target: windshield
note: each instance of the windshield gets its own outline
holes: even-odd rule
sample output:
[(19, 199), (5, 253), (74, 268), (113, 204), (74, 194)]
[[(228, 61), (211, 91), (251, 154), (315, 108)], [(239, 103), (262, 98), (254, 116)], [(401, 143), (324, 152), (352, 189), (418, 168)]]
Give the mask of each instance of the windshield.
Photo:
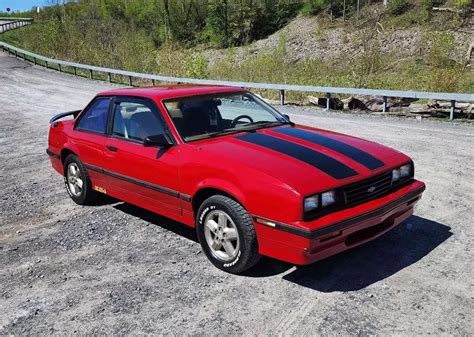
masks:
[(164, 104), (172, 120), (181, 136), (185, 141), (189, 141), (212, 137), (236, 132), (247, 131), (289, 123), (287, 119), (270, 106), (257, 97), (247, 92), (234, 93), (223, 93), (185, 97), (164, 101)]

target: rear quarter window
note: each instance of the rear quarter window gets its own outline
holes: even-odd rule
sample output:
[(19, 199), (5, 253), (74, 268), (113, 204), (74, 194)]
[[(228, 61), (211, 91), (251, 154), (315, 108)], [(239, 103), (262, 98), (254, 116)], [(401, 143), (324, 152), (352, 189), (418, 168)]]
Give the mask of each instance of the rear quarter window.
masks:
[(81, 117), (76, 127), (76, 129), (85, 131), (89, 131), (97, 133), (105, 134), (106, 130), (108, 109), (110, 104), (111, 98), (96, 98), (93, 102)]

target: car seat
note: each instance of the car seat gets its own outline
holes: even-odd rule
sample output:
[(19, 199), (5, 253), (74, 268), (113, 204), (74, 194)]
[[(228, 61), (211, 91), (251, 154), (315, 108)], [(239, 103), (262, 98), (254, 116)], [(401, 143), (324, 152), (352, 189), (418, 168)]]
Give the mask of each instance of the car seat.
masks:
[(133, 114), (130, 119), (130, 124), (129, 137), (135, 139), (144, 140), (146, 137), (165, 133), (163, 129), (162, 124), (151, 111), (146, 111)]
[(187, 137), (195, 135), (205, 134), (209, 129), (210, 125), (209, 120), (209, 116), (208, 112), (206, 108), (202, 106), (194, 106), (192, 107), (188, 107), (182, 110), (184, 119), (183, 120), (182, 133), (184, 137)]

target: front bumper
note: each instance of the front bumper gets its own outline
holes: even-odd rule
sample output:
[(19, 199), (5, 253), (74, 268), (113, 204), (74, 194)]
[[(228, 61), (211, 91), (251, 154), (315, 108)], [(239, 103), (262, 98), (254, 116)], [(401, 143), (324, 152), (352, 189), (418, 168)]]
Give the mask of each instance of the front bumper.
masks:
[[(362, 244), (378, 237), (404, 221), (412, 215), (415, 204), (420, 199), (425, 187), (424, 183), (414, 180), (412, 183), (390, 194), (352, 208), (332, 213), (311, 222), (297, 222), (290, 224), (285, 224), (255, 216), (254, 221), (259, 244), (259, 253), (295, 264), (309, 264)], [(262, 219), (267, 220), (267, 224), (262, 223)]]

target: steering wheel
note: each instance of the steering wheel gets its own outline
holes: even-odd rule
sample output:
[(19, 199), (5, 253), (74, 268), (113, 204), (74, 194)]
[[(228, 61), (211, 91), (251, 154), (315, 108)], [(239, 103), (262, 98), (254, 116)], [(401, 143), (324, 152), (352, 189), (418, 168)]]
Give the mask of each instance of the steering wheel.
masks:
[(250, 123), (251, 122), (254, 122), (252, 118), (253, 117), (251, 117), (247, 115), (240, 115), (238, 116), (232, 120), (231, 124), (230, 125), (231, 128), (234, 128), (239, 120), (244, 119), (248, 119)]

